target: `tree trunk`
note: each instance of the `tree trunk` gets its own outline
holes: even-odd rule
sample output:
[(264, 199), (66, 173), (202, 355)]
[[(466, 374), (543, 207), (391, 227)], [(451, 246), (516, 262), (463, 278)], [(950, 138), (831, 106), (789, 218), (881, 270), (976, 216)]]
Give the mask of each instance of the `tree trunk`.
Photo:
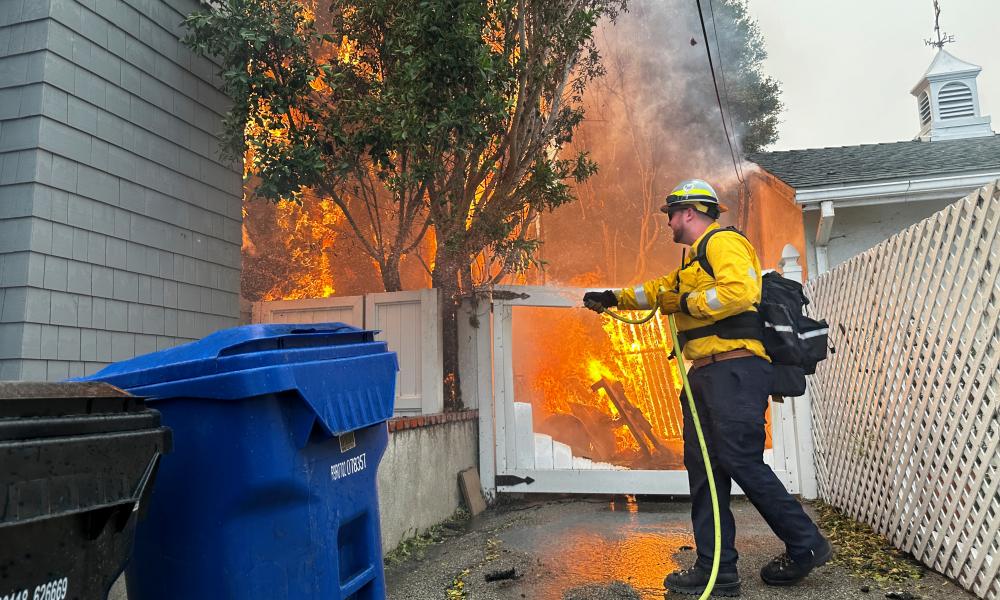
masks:
[(445, 251), (441, 250), (437, 253), (437, 257), (432, 277), (433, 287), (438, 290), (442, 333), (442, 355), (445, 411), (457, 411), (465, 408), (460, 393), (460, 383), (458, 367), (458, 311), (460, 304), (460, 292), (458, 284), (458, 274), (462, 266), (451, 257), (445, 255)]
[(400, 260), (398, 256), (390, 256), (384, 264), (380, 264), (380, 272), (384, 288), (386, 292), (402, 291), (400, 271), (399, 272)]

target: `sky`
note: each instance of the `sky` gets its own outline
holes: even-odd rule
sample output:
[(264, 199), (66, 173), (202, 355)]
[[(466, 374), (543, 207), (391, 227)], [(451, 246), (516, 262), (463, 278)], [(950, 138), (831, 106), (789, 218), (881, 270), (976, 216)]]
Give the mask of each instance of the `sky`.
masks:
[[(781, 82), (783, 109), (778, 140), (769, 150), (783, 150), (912, 140), (919, 130), (916, 100), (910, 93), (932, 61), (937, 49), (923, 43), (934, 35), (934, 12), (931, 0), (748, 0), (748, 10), (758, 21), (769, 55), (763, 70)], [(982, 115), (992, 115), (992, 130), (1000, 131), (1000, 39), (997, 27), (1000, 22), (1000, 0), (939, 0), (941, 30), (954, 35), (957, 41), (945, 47), (953, 56), (984, 68), (978, 79)]]

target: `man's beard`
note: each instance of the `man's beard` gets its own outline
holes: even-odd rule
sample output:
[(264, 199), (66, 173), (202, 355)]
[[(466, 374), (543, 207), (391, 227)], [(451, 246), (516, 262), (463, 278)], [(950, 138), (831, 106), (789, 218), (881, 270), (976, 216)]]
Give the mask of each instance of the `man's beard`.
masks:
[(677, 229), (672, 229), (673, 239), (674, 243), (681, 243), (682, 233), (683, 233), (681, 230)]

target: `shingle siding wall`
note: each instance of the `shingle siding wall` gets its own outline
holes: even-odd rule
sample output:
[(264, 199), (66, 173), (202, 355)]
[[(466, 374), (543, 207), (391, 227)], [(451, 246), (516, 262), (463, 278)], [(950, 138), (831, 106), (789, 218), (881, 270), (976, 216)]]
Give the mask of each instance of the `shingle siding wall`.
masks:
[(215, 133), (229, 100), (216, 89), (215, 65), (192, 55), (179, 41), (183, 16), (199, 7), (196, 0), (1, 0), (0, 5), (0, 379), (56, 379), (92, 373), (105, 364), (195, 339), (238, 322), (242, 183), (239, 168), (219, 161)]

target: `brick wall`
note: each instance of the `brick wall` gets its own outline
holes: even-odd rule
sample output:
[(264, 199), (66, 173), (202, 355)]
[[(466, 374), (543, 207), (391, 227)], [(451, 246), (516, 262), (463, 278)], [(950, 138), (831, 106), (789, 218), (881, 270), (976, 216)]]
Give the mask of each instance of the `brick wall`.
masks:
[(175, 345), (238, 323), (242, 184), (239, 168), (219, 161), (215, 136), (228, 101), (216, 88), (215, 65), (196, 57), (178, 42), (183, 16), (199, 7), (196, 0), (1, 0), (0, 5), (0, 379), (56, 379), (92, 373), (107, 363)]

